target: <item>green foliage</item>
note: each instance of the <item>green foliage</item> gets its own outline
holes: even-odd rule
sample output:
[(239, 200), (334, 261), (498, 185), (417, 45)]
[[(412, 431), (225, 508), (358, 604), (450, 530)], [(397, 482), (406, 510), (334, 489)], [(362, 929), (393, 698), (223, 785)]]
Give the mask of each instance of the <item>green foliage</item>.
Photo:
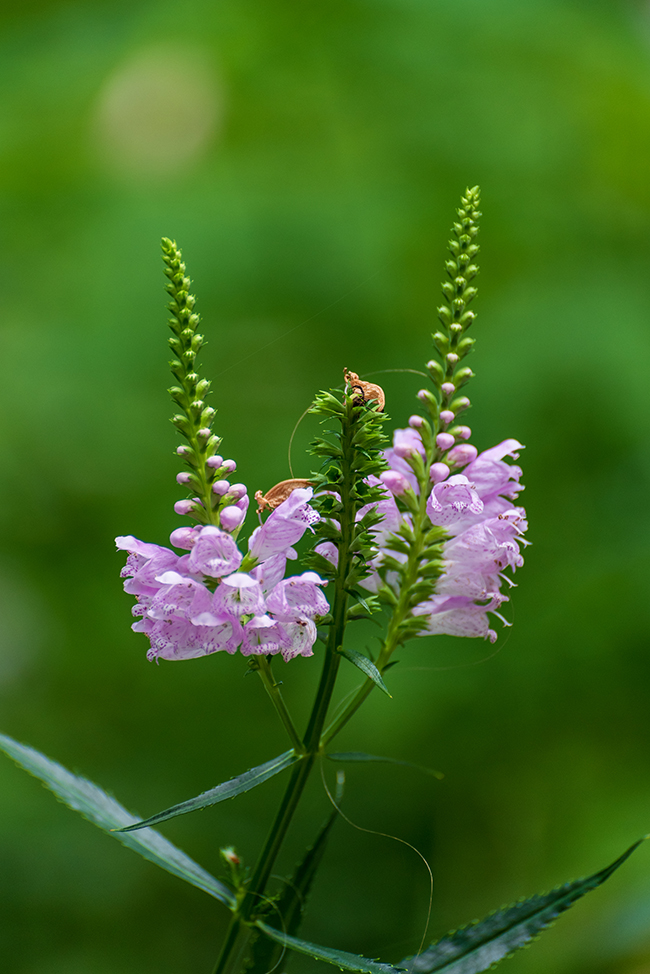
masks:
[(218, 785), (196, 797), (171, 807), (146, 819), (119, 830), (123, 832), (131, 832), (146, 827), (158, 824), (169, 819), (219, 803), (251, 790), (292, 765), (301, 759), (301, 755), (296, 754), (294, 750), (289, 750), (283, 754)]
[(335, 424), (333, 428), (325, 430), (333, 439), (317, 438), (311, 444), (310, 452), (323, 461), (322, 469), (311, 476), (315, 491), (313, 504), (323, 518), (315, 527), (314, 547), (325, 541), (335, 544), (339, 560), (335, 566), (313, 551), (306, 558), (306, 563), (330, 579), (336, 579), (345, 594), (354, 596), (361, 605), (363, 614), (368, 615), (379, 606), (368, 598), (368, 592), (358, 589), (359, 583), (370, 573), (366, 563), (378, 552), (370, 531), (382, 519), (374, 508), (362, 509), (381, 500), (384, 492), (368, 483), (369, 478), (378, 476), (387, 466), (380, 452), (387, 446), (387, 439), (381, 428), (389, 417), (371, 404), (359, 403), (355, 396), (344, 393), (341, 400), (328, 392), (320, 392), (309, 412)]
[(73, 774), (62, 766), (33, 749), (19, 743), (4, 735), (0, 735), (0, 748), (20, 766), (37, 778), (63, 802), (146, 859), (202, 890), (232, 909), (236, 904), (230, 890), (195, 863), (184, 853), (159, 834), (150, 829), (139, 835), (124, 834), (123, 826), (128, 825), (136, 818), (99, 787), (86, 779)]
[(333, 965), (342, 970), (361, 972), (365, 974), (394, 974), (401, 969), (354, 954), (313, 944), (296, 938), (272, 928), (259, 919), (255, 925), (268, 937), (291, 950), (308, 955), (313, 958)]
[(401, 964), (412, 974), (433, 974), (439, 972), (446, 974), (479, 974), (533, 940), (561, 914), (570, 908), (587, 893), (604, 883), (644, 841), (645, 837), (635, 843), (609, 866), (587, 878), (569, 882), (545, 894), (539, 894), (494, 912), (482, 920), (449, 934), (417, 956), (405, 959)]
[[(314, 879), (323, 857), (331, 830), (338, 816), (338, 809), (333, 810), (319, 831), (313, 843), (309, 846), (290, 879), (286, 880), (281, 895), (269, 904), (268, 916), (274, 916), (275, 922), (281, 917), (284, 932), (292, 937), (297, 933), (303, 918)], [(247, 967), (248, 974), (265, 974), (276, 966), (287, 947), (268, 937), (259, 936), (253, 944), (249, 963)], [(342, 796), (337, 793), (337, 804)]]
[(479, 186), (467, 189), (457, 213), (459, 220), (453, 224), (452, 231), (453, 236), (448, 245), (450, 256), (445, 265), (448, 280), (442, 283), (441, 288), (446, 302), (437, 309), (442, 329), (433, 335), (434, 344), (442, 360), (442, 367), (432, 363), (428, 367), (433, 382), (442, 397), (448, 402), (453, 394), (442, 394), (441, 387), (444, 382), (453, 382), (457, 390), (472, 377), (471, 369), (459, 368), (460, 363), (472, 349), (474, 341), (465, 334), (477, 316), (468, 306), (477, 294), (477, 289), (469, 283), (478, 275), (478, 267), (475, 261), (480, 248), (475, 241), (478, 231), (479, 208), (480, 199)]
[(341, 655), (359, 669), (365, 676), (369, 678), (388, 696), (392, 697), (382, 678), (381, 674), (372, 660), (357, 651), (349, 649), (340, 649)]

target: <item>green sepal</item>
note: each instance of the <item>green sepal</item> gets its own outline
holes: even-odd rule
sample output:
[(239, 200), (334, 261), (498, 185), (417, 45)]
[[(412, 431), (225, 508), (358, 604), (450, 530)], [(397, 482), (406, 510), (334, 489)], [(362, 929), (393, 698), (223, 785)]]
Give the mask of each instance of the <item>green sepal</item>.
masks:
[(137, 818), (90, 780), (76, 775), (39, 752), (0, 734), (0, 748), (21, 767), (37, 778), (64, 803), (129, 848), (163, 869), (207, 893), (233, 910), (237, 907), (235, 897), (227, 887), (204, 870), (183, 852), (151, 828), (138, 835), (125, 834), (120, 828)]
[(490, 914), (484, 919), (449, 934), (415, 957), (405, 959), (401, 964), (412, 974), (433, 974), (439, 972), (446, 974), (479, 974), (533, 940), (563, 912), (567, 910), (584, 895), (602, 884), (614, 873), (647, 837), (646, 836), (634, 844), (609, 866), (589, 877), (569, 882), (545, 894), (539, 894)]
[(415, 763), (389, 757), (373, 755), (363, 752), (337, 752), (335, 753), (327, 753), (326, 756), (330, 761), (345, 763), (386, 763), (398, 765), (414, 769), (440, 780), (445, 776), (440, 772)]
[(255, 924), (266, 936), (289, 949), (305, 954), (313, 958), (333, 965), (342, 970), (361, 972), (365, 974), (394, 974), (401, 969), (378, 961), (365, 958), (359, 955), (317, 945), (295, 938), (270, 927), (259, 919)]
[(251, 790), (303, 758), (292, 749), (283, 754), (261, 765), (247, 771), (211, 789), (192, 799), (180, 803), (150, 817), (120, 830), (124, 832), (129, 832), (160, 823), (177, 816), (219, 803)]
[(378, 600), (373, 596), (369, 596), (364, 599), (359, 598), (357, 603), (348, 608), (346, 617), (348, 621), (367, 619), (379, 610), (380, 606)]
[(385, 693), (392, 698), (390, 693), (383, 680), (380, 672), (375, 665), (369, 658), (354, 650), (348, 649), (340, 649), (339, 653), (364, 673), (369, 678)]

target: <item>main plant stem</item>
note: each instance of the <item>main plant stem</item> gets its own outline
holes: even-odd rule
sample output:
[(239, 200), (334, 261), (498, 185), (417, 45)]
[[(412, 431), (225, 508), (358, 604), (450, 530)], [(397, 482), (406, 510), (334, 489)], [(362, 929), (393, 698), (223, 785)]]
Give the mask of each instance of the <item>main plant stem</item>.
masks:
[[(381, 674), (395, 651), (400, 644), (401, 640), (400, 626), (409, 613), (409, 590), (418, 580), (420, 556), (425, 545), (426, 508), (428, 493), (421, 484), (419, 507), (413, 522), (414, 541), (410, 547), (406, 572), (397, 603), (393, 611), (384, 643), (375, 664)], [(326, 729), (321, 738), (320, 745), (323, 749), (338, 734), (365, 701), (376, 685), (372, 679), (367, 678), (342, 712)]]
[[(342, 646), (346, 622), (348, 599), (346, 584), (351, 562), (350, 547), (356, 512), (352, 498), (353, 478), (351, 468), (347, 463), (344, 467), (341, 494), (342, 509), (340, 517), (341, 541), (339, 547), (338, 569), (334, 584), (334, 596), (323, 670), (303, 741), (298, 741), (297, 753), (303, 751), (303, 758), (294, 766), (288, 785), (247, 889), (233, 918), (213, 974), (236, 974), (250, 932), (249, 925), (256, 910), (263, 902), (265, 889), (320, 748), (321, 736), (335, 685), (341, 658), (339, 650)], [(349, 422), (344, 424), (341, 442), (344, 457), (351, 456), (353, 429)], [(260, 670), (265, 685), (277, 706), (277, 701), (266, 670)]]

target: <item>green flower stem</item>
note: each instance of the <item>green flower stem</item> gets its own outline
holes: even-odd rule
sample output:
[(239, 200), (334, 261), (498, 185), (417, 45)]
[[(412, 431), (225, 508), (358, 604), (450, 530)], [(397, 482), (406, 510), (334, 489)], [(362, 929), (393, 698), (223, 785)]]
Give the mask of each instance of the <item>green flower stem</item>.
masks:
[(284, 701), (280, 689), (281, 684), (276, 682), (273, 675), (270, 661), (268, 657), (263, 655), (250, 658), (249, 666), (258, 672), (265, 688), (288, 734), (295, 751), (299, 754), (305, 752), (305, 748), (295, 728), (293, 721)]
[[(334, 585), (334, 595), (332, 607), (332, 622), (329, 629), (322, 674), (303, 742), (297, 742), (304, 756), (294, 767), (286, 790), (249, 884), (232, 922), (213, 974), (235, 974), (235, 951), (241, 943), (241, 926), (250, 924), (256, 910), (263, 904), (265, 889), (316, 758), (320, 750), (320, 740), (335, 684), (341, 658), (339, 650), (343, 643), (349, 595), (346, 586), (352, 563), (351, 550), (355, 525), (356, 505), (354, 497), (355, 474), (353, 465), (355, 422), (359, 410), (347, 399), (342, 423), (341, 444), (343, 459), (342, 468), (339, 559)], [(260, 674), (276, 706), (279, 695), (272, 677), (262, 664)]]

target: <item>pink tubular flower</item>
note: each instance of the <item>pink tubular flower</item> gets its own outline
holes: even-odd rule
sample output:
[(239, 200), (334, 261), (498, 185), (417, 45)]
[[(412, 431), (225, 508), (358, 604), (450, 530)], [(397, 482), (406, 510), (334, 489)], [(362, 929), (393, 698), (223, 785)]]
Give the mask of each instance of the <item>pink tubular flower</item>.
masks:
[(282, 656), (286, 662), (298, 655), (305, 656), (313, 656), (313, 645), (317, 637), (317, 631), (314, 622), (310, 619), (301, 619), (295, 621), (283, 622), (282, 626), (290, 641), (290, 646), (286, 649), (282, 649)]
[(249, 620), (244, 627), (244, 637), (241, 651), (243, 656), (254, 655), (272, 655), (289, 650), (293, 643), (280, 623), (266, 615), (256, 616)]
[(425, 453), (422, 441), (421, 436), (417, 429), (410, 427), (403, 429), (395, 429), (393, 439), (393, 451), (396, 456), (405, 459), (418, 452), (424, 457)]
[(473, 484), (462, 474), (450, 476), (446, 481), (434, 485), (427, 503), (427, 513), (432, 523), (441, 526), (445, 526), (459, 520), (466, 511), (476, 515), (483, 511), (483, 504)]
[(234, 505), (230, 505), (220, 510), (220, 522), (223, 529), (228, 532), (236, 530), (243, 523), (245, 516), (245, 511)]
[(412, 486), (405, 475), (395, 470), (389, 470), (381, 473), (379, 479), (390, 492), (395, 495), (401, 495)]
[(444, 634), (467, 637), (482, 637), (494, 642), (497, 637), (496, 632), (489, 628), (488, 611), (494, 611), (492, 604), (484, 606), (478, 605), (468, 596), (435, 596), (430, 600), (422, 604), (414, 610), (414, 614), (427, 616), (427, 625), (421, 634)]
[(259, 583), (249, 575), (245, 573), (236, 573), (222, 579), (214, 595), (214, 606), (218, 615), (228, 618), (238, 618), (243, 615), (262, 615), (265, 611), (264, 599)]
[(200, 530), (200, 534), (191, 551), (188, 564), (189, 572), (206, 575), (215, 579), (237, 570), (242, 560), (242, 556), (233, 539), (229, 534), (212, 525), (208, 525)]
[(249, 541), (249, 549), (251, 556), (259, 562), (286, 551), (302, 537), (305, 531), (319, 520), (321, 516), (307, 503), (313, 495), (313, 488), (295, 488), (288, 498), (284, 501), (270, 514), (265, 523), (254, 531)]
[[(523, 447), (517, 440), (509, 439), (478, 455), (475, 447), (465, 444), (455, 445), (448, 455), (449, 465), (466, 469), (451, 476), (448, 464), (436, 463), (430, 469), (432, 488), (427, 503), (427, 513), (433, 525), (444, 527), (448, 537), (442, 552), (444, 571), (437, 581), (434, 595), (413, 610), (415, 615), (427, 617), (424, 632), (433, 634), (442, 633), (461, 636), (481, 636), (493, 641), (497, 635), (489, 626), (488, 613), (497, 614), (498, 606), (508, 598), (500, 592), (501, 583), (515, 584), (502, 572), (507, 568), (514, 570), (524, 564), (520, 547), (526, 544), (523, 535), (527, 528), (524, 509), (513, 504), (523, 487), (520, 483), (521, 469), (504, 461), (505, 456), (516, 457)], [(390, 548), (389, 535), (398, 532), (401, 525), (411, 526), (411, 516), (399, 512), (392, 495), (376, 507), (385, 517), (372, 531), (381, 551), (371, 564), (374, 569), (380, 569), (385, 552), (395, 561), (403, 561), (407, 556)], [(384, 453), (392, 471), (409, 479), (414, 489), (419, 490), (406, 459), (406, 445), (416, 445), (417, 431), (396, 431), (395, 442), (400, 444), (400, 450), (389, 450)], [(384, 582), (376, 570), (360, 584), (376, 592)], [(384, 572), (386, 584), (393, 585), (398, 583), (398, 573)], [(382, 481), (389, 487), (390, 478), (382, 474)]]
[(318, 586), (326, 584), (316, 573), (308, 571), (299, 576), (294, 576), (279, 582), (266, 598), (267, 609), (274, 617), (283, 621), (298, 621), (306, 618), (313, 619), (327, 614), (329, 610), (329, 604)]

